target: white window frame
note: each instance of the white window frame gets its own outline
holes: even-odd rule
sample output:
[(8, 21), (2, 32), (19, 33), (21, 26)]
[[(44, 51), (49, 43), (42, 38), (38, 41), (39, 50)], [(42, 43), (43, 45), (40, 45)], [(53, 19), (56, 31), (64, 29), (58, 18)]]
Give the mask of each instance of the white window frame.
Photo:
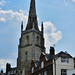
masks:
[(11, 74), (14, 74), (13, 70), (11, 70)]
[(46, 72), (45, 70), (44, 75), (47, 75), (47, 71)]
[(69, 63), (69, 58), (67, 58), (61, 57), (61, 62), (64, 63)]
[(65, 69), (61, 69), (61, 75), (67, 75), (67, 70)]
[(41, 64), (41, 68), (44, 68), (44, 62), (42, 60)]
[(34, 67), (32, 67), (32, 73), (34, 73)]
[(10, 75), (11, 74), (9, 70), (8, 75)]

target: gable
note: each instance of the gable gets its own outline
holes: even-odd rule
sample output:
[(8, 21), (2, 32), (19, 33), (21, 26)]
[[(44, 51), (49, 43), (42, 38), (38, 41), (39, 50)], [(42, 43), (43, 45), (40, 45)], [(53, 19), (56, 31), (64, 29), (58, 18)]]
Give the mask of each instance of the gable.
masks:
[(55, 55), (55, 57), (62, 57), (71, 58), (73, 57), (69, 54), (62, 51), (61, 52)]

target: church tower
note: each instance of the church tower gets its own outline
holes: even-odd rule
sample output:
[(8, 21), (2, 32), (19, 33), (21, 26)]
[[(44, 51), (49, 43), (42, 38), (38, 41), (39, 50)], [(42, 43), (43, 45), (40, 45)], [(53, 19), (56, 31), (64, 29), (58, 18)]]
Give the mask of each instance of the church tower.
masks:
[(37, 17), (36, 13), (35, 0), (31, 0), (29, 13), (28, 20), (25, 30), (23, 30), (23, 22), (22, 20), (21, 29), (21, 37), (19, 41), (18, 52), (17, 64), (17, 68), (19, 75), (28, 75), (28, 72), (30, 68), (30, 65), (33, 58), (35, 61), (39, 61), (39, 58), (41, 54), (41, 52), (45, 52), (44, 42), (43, 31), (43, 21), (41, 27), (41, 32), (39, 29), (38, 24)]

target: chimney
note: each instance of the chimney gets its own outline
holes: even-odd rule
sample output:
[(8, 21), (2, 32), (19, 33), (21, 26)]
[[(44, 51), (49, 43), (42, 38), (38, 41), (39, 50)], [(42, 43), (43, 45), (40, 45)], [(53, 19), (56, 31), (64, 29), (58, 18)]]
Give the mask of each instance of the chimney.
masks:
[(6, 74), (7, 74), (9, 70), (10, 72), (11, 66), (8, 62), (6, 65)]
[(75, 56), (74, 58), (74, 70), (75, 68)]
[(50, 47), (50, 53), (51, 55), (55, 55), (55, 52), (54, 47)]
[(3, 70), (1, 68), (1, 74), (3, 74)]

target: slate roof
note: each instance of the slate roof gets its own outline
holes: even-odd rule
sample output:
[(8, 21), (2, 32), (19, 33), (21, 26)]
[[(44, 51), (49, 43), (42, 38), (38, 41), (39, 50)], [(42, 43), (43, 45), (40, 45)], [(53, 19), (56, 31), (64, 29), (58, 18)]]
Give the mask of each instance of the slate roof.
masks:
[(17, 67), (13, 67), (15, 68), (11, 68), (10, 71), (13, 71), (17, 69)]
[(48, 61), (54, 58), (54, 55), (48, 54), (45, 55), (46, 61)]
[(60, 57), (73, 58), (69, 53), (61, 51), (62, 52), (60, 52), (55, 55), (47, 54), (45, 55), (46, 61), (48, 61), (52, 59)]
[(73, 58), (69, 53), (61, 51), (60, 53), (59, 51), (59, 53), (54, 56), (56, 57), (62, 57)]
[[(48, 61), (52, 59), (58, 59), (60, 57), (73, 58), (71, 55), (66, 52), (60, 51), (62, 52), (57, 53), (56, 55), (46, 54), (42, 52), (40, 57), (43, 56), (45, 56), (46, 61)], [(35, 63), (35, 67), (38, 67), (39, 65), (39, 61), (36, 61)]]

